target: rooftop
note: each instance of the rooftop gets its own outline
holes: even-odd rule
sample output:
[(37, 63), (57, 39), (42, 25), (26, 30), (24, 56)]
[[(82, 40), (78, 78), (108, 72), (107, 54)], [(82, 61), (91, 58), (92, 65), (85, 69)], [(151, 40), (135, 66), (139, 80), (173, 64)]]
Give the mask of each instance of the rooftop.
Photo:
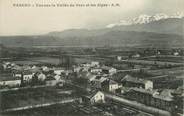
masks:
[(173, 97), (170, 92), (169, 90), (163, 90), (160, 94), (156, 91), (158, 90), (147, 90), (139, 88), (132, 88), (131, 90), (143, 93), (151, 95), (155, 98), (160, 99), (166, 101), (170, 101), (174, 100), (172, 99)]
[(95, 90), (90, 92), (89, 92), (85, 95), (84, 96), (88, 98), (91, 98), (99, 92), (102, 92), (100, 91)]
[(30, 70), (26, 70), (22, 72), (24, 73), (22, 74), (27, 75), (32, 75), (33, 72)]
[(157, 90), (148, 90), (140, 88), (131, 88), (131, 90), (143, 93), (150, 94), (151, 95), (158, 94)]
[(103, 82), (107, 80), (107, 78), (103, 77), (99, 78), (101, 79), (97, 79), (101, 82)]
[(6, 74), (0, 74), (0, 81), (5, 81), (16, 80), (20, 80), (20, 78), (16, 77), (11, 76), (13, 75), (8, 74), (4, 75)]
[(112, 69), (112, 67), (104, 66), (100, 67), (104, 70), (108, 70)]
[(154, 98), (156, 98), (166, 101), (173, 101), (172, 97), (159, 95), (155, 94), (157, 95), (153, 95)]
[(49, 76), (44, 80), (47, 81), (56, 80), (53, 76)]
[(126, 81), (135, 83), (139, 83), (144, 84), (150, 80), (148, 80), (140, 79), (140, 78), (129, 76), (131, 75), (127, 75), (120, 81)]
[(110, 79), (109, 84), (118, 84), (116, 81), (111, 80)]

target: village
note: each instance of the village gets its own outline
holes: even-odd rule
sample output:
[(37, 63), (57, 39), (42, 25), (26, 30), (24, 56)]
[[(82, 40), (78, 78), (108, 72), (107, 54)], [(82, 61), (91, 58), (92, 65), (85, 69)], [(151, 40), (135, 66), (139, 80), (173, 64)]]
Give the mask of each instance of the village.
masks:
[[(154, 56), (148, 57), (143, 57), (137, 53), (128, 58), (120, 56), (121, 55), (116, 56), (114, 62), (110, 64), (98, 61), (92, 61), (84, 63), (78, 63), (72, 64), (70, 59), (67, 57), (62, 59), (61, 61), (64, 65), (48, 65), (26, 64), (22, 65), (7, 61), (2, 61), (1, 64), (0, 84), (1, 100), (1, 111), (3, 115), (14, 114), (18, 112), (33, 112), (39, 108), (60, 107), (68, 108), (69, 112), (75, 110), (75, 115), (102, 115), (113, 116), (128, 115), (143, 116), (162, 115), (166, 116), (171, 115), (182, 115), (183, 111), (184, 90), (183, 87), (183, 65), (182, 63), (167, 61), (161, 61), (165, 57), (159, 52), (157, 52), (156, 60), (152, 61), (147, 59), (154, 59)], [(174, 52), (172, 57), (179, 57), (179, 53)], [(54, 112), (61, 113), (59, 110)]]

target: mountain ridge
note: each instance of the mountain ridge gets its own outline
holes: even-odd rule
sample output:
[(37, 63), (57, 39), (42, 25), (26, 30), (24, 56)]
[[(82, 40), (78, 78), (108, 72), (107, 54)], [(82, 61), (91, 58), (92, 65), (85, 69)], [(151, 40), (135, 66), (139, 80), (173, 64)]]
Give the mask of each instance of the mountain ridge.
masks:
[(43, 35), (45, 36), (26, 36), (6, 37), (0, 37), (0, 41), (4, 45), (12, 47), (24, 47), (43, 46), (83, 46), (94, 47), (113, 46), (121, 47), (125, 46), (130, 47), (138, 46), (147, 47), (151, 46), (160, 47), (179, 47), (183, 46), (183, 40), (184, 40), (180, 35), (168, 34), (161, 34), (149, 32), (143, 32), (125, 31), (111, 31), (101, 35), (85, 37), (67, 37), (63, 38), (51, 36)]
[(140, 15), (137, 17), (131, 19), (125, 20), (120, 20), (119, 22), (110, 24), (105, 27), (110, 28), (117, 26), (130, 25), (142, 24), (146, 24), (156, 21), (167, 19), (172, 18), (176, 18), (180, 19), (184, 17), (184, 13), (180, 12), (178, 12), (172, 15), (168, 15), (163, 13), (159, 13), (154, 15), (148, 15), (144, 14)]
[(168, 18), (170, 19), (165, 19), (152, 22), (146, 24), (126, 25), (120, 26), (116, 26), (111, 28), (93, 29), (95, 30), (83, 29), (72, 29), (68, 30), (51, 32), (47, 34), (43, 35), (23, 36), (0, 36), (0, 43), (7, 46), (21, 47), (21, 46), (25, 47), (40, 46), (89, 46), (93, 47), (98, 46), (141, 46), (145, 47), (146, 45), (147, 47), (151, 46), (162, 47), (183, 47), (184, 39), (184, 32), (183, 28), (184, 26), (184, 18)]

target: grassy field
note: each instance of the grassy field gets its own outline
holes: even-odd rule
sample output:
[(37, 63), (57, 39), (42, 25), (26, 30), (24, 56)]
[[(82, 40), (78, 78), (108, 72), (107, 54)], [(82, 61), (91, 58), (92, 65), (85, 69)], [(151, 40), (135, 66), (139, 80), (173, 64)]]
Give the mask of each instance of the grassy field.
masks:
[[(43, 64), (47, 64), (58, 65), (60, 63), (60, 59), (59, 58), (49, 57), (34, 57), (32, 58), (27, 58), (23, 60), (21, 60), (11, 61), (13, 62), (20, 65), (32, 65)], [(83, 63), (90, 62), (94, 59), (80, 58), (75, 58), (73, 59), (75, 63)]]
[(10, 91), (2, 92), (1, 95), (1, 110), (4, 110), (12, 108), (23, 107), (31, 105), (35, 105), (45, 103), (55, 102), (66, 99), (71, 98), (73, 98), (77, 96), (73, 94), (59, 94), (59, 92), (69, 90), (72, 88), (64, 88), (60, 89), (55, 87), (41, 87), (39, 88), (31, 88), (21, 89), (14, 91)]
[(1, 116), (85, 116), (85, 114), (81, 112), (76, 110), (77, 109), (73, 109), (70, 105), (65, 104), (63, 105), (56, 105), (42, 108), (38, 108), (29, 110), (20, 111), (12, 112), (1, 114)]

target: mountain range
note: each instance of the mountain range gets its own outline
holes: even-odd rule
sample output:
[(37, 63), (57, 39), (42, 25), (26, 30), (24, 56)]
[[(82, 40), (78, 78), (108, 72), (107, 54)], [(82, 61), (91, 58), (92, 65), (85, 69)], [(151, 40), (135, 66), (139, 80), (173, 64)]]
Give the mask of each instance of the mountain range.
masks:
[(73, 29), (55, 32), (51, 32), (47, 34), (43, 35), (31, 36), (0, 36), (0, 43), (1, 43), (6, 46), (22, 47), (43, 46), (87, 46), (91, 47), (102, 46), (119, 46), (126, 47), (124, 46), (132, 47), (136, 46), (143, 47), (151, 47), (149, 46), (156, 47), (183, 47), (184, 43), (184, 29), (183, 31), (184, 23), (184, 19), (182, 14), (177, 13), (177, 15), (167, 16), (169, 15), (161, 14), (157, 14), (153, 16), (143, 15), (133, 19), (127, 23), (124, 23), (128, 21), (120, 21), (120, 23), (110, 24), (108, 26), (101, 29), (95, 29), (91, 30), (85, 29)]
[(184, 17), (184, 14), (182, 12), (178, 12), (172, 15), (168, 15), (163, 13), (156, 14), (151, 16), (152, 15), (141, 15), (132, 19), (126, 20), (121, 20), (117, 23), (114, 23), (107, 25), (107, 28), (111, 28), (117, 26), (126, 25), (130, 25), (143, 24), (147, 24), (152, 22), (166, 19), (173, 18), (177, 18), (179, 19)]

